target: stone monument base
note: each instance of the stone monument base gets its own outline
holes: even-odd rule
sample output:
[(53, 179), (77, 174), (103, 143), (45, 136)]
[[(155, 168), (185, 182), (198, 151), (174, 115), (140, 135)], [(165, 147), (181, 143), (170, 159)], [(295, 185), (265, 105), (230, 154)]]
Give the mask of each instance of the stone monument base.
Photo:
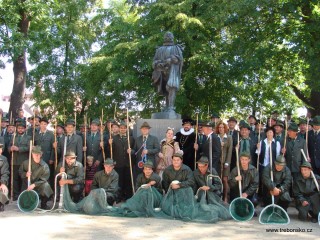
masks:
[(180, 119), (138, 119), (134, 127), (133, 135), (135, 138), (141, 135), (140, 130), (140, 128), (143, 122), (149, 122), (147, 123), (151, 126), (150, 133), (150, 134), (157, 137), (160, 143), (161, 140), (165, 138), (166, 130), (167, 132), (168, 127), (173, 128), (174, 128), (174, 134), (176, 134), (182, 127), (182, 120)]
[(170, 111), (160, 112), (156, 113), (152, 113), (151, 118), (152, 119), (181, 119), (181, 115), (172, 110)]

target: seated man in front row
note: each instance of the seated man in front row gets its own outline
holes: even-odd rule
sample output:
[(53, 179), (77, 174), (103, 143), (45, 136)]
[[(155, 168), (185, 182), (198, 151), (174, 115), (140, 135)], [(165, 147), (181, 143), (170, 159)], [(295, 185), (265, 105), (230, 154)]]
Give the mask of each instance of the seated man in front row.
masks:
[[(194, 188), (195, 183), (194, 181), (193, 174), (190, 168), (187, 166), (183, 164), (183, 158), (182, 154), (178, 153), (175, 153), (172, 157), (172, 165), (168, 166), (164, 171), (163, 174), (163, 178), (162, 182), (164, 190), (168, 193), (169, 187), (174, 190), (181, 188), (187, 188), (189, 187)], [(172, 183), (174, 180), (179, 182), (175, 183)]]
[(137, 176), (136, 183), (136, 190), (140, 187), (145, 184), (147, 184), (151, 187), (152, 187), (156, 188), (162, 195), (162, 192), (161, 179), (159, 175), (153, 172), (153, 170), (154, 166), (152, 161), (147, 161), (143, 166), (143, 173), (142, 173)]
[[(215, 177), (210, 178), (210, 172), (208, 169), (209, 165), (209, 161), (207, 157), (203, 156), (197, 161), (198, 169), (194, 170), (193, 175), (195, 180), (196, 188), (195, 190), (198, 190), (199, 188), (204, 191), (208, 191), (208, 202), (209, 204), (213, 203), (214, 200), (220, 202), (218, 203), (222, 203), (221, 198), (220, 199), (221, 195), (222, 184), (220, 179), (219, 181), (219, 177), (218, 174), (214, 168), (212, 169), (212, 173)], [(200, 193), (201, 194), (204, 192)]]
[(62, 167), (62, 162), (59, 163), (56, 169), (56, 173), (60, 173), (65, 172), (67, 175), (67, 179), (61, 178), (59, 182), (60, 186), (67, 185), (69, 189), (69, 192), (72, 199), (75, 203), (78, 203), (82, 198), (82, 196), (84, 188), (84, 169), (82, 164), (76, 160), (77, 157), (74, 152), (70, 151), (68, 152), (67, 152), (65, 156), (65, 160), (66, 162), (65, 167)]
[[(293, 194), (296, 200), (296, 207), (299, 212), (299, 219), (304, 221), (311, 220), (311, 222), (316, 223), (320, 209), (320, 197), (319, 192), (313, 178), (311, 174), (312, 168), (311, 163), (304, 161), (300, 167), (300, 172), (297, 177), (293, 184)], [(314, 175), (319, 185), (320, 183), (320, 178), (318, 175)]]
[(91, 186), (91, 190), (102, 188), (105, 190), (108, 205), (112, 206), (116, 200), (118, 196), (119, 187), (118, 186), (119, 181), (119, 177), (118, 173), (114, 170), (114, 166), (115, 164), (113, 160), (109, 158), (104, 162), (104, 170), (102, 170), (98, 172), (94, 175), (94, 178)]
[(242, 195), (241, 197), (246, 198), (248, 198), (253, 204), (255, 206), (257, 205), (257, 201), (254, 200), (253, 197), (259, 185), (259, 176), (257, 170), (254, 166), (250, 164), (250, 154), (246, 152), (242, 152), (240, 156), (240, 176), (238, 176), (238, 170), (236, 166), (232, 171), (231, 171), (229, 180), (230, 192), (230, 201), (231, 201), (236, 198), (240, 197), (240, 196), (238, 182), (241, 181), (242, 185)]
[[(19, 170), (19, 174), (22, 180), (22, 191), (27, 189), (28, 190), (33, 190), (38, 193), (41, 200), (41, 208), (46, 210), (50, 208), (46, 205), (53, 192), (51, 186), (49, 185), (48, 180), (50, 175), (50, 171), (49, 167), (46, 162), (42, 161), (42, 152), (40, 146), (34, 146), (32, 150), (32, 155), (31, 168), (30, 173), (28, 168), (29, 160), (25, 160), (20, 166)], [(30, 181), (31, 185), (28, 187), (28, 178), (30, 175)]]
[(271, 173), (270, 164), (266, 166), (263, 170), (262, 177), (262, 182), (266, 189), (263, 193), (263, 200), (266, 205), (270, 205), (272, 202), (271, 194), (274, 196), (274, 202), (281, 207), (286, 211), (291, 201), (291, 197), (290, 196), (289, 191), (291, 184), (292, 179), (290, 169), (286, 165), (286, 161), (283, 155), (279, 155), (274, 162), (272, 166), (273, 176), (273, 181), (271, 181)]

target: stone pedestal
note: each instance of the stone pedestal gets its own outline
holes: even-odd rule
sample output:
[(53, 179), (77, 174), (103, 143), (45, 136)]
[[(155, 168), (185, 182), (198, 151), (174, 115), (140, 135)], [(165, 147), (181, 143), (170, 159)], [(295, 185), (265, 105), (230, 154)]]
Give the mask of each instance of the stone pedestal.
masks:
[(133, 135), (136, 139), (136, 137), (141, 135), (140, 130), (140, 128), (143, 122), (149, 122), (147, 123), (151, 126), (150, 133), (150, 134), (155, 136), (158, 138), (159, 142), (163, 139), (165, 138), (166, 130), (167, 132), (168, 127), (173, 128), (174, 128), (174, 133), (177, 133), (182, 127), (182, 120), (180, 119), (138, 119), (135, 126), (134, 127)]
[(172, 110), (168, 111), (160, 112), (156, 113), (152, 113), (152, 114), (151, 118), (154, 119), (181, 119), (181, 115)]

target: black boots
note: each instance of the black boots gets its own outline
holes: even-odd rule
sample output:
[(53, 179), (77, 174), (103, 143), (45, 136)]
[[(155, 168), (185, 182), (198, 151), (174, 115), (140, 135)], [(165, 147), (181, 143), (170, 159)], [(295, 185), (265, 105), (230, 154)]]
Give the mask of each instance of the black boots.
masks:
[(50, 209), (47, 205), (47, 203), (49, 199), (50, 198), (45, 197), (41, 197), (41, 207), (40, 208), (44, 210), (49, 210)]
[(0, 212), (3, 212), (4, 210), (4, 204), (0, 203)]

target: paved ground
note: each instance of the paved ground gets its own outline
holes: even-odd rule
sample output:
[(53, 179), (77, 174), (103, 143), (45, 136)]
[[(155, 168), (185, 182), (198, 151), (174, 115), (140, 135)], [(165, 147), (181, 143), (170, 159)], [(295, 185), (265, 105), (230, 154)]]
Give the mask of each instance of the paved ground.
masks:
[[(302, 222), (297, 219), (297, 211), (293, 208), (289, 208), (289, 214), (292, 222), (288, 225), (261, 225), (256, 216), (250, 222), (237, 222), (233, 220), (221, 222), (214, 224), (188, 223), (176, 220), (169, 220), (146, 218), (121, 218), (101, 216), (97, 216), (79, 215), (67, 213), (41, 213), (38, 211), (31, 213), (23, 213), (19, 211), (15, 202), (7, 206), (5, 212), (0, 213), (0, 223), (1, 239), (25, 239), (40, 240), (49, 239), (92, 239), (96, 240), (103, 239), (150, 239), (154, 240), (159, 239), (195, 239), (199, 240), (212, 239), (266, 239), (270, 238), (275, 239), (320, 239), (320, 226), (316, 223), (306, 222)], [(297, 231), (299, 232), (269, 232), (281, 230)], [(258, 211), (262, 210), (259, 207)]]

